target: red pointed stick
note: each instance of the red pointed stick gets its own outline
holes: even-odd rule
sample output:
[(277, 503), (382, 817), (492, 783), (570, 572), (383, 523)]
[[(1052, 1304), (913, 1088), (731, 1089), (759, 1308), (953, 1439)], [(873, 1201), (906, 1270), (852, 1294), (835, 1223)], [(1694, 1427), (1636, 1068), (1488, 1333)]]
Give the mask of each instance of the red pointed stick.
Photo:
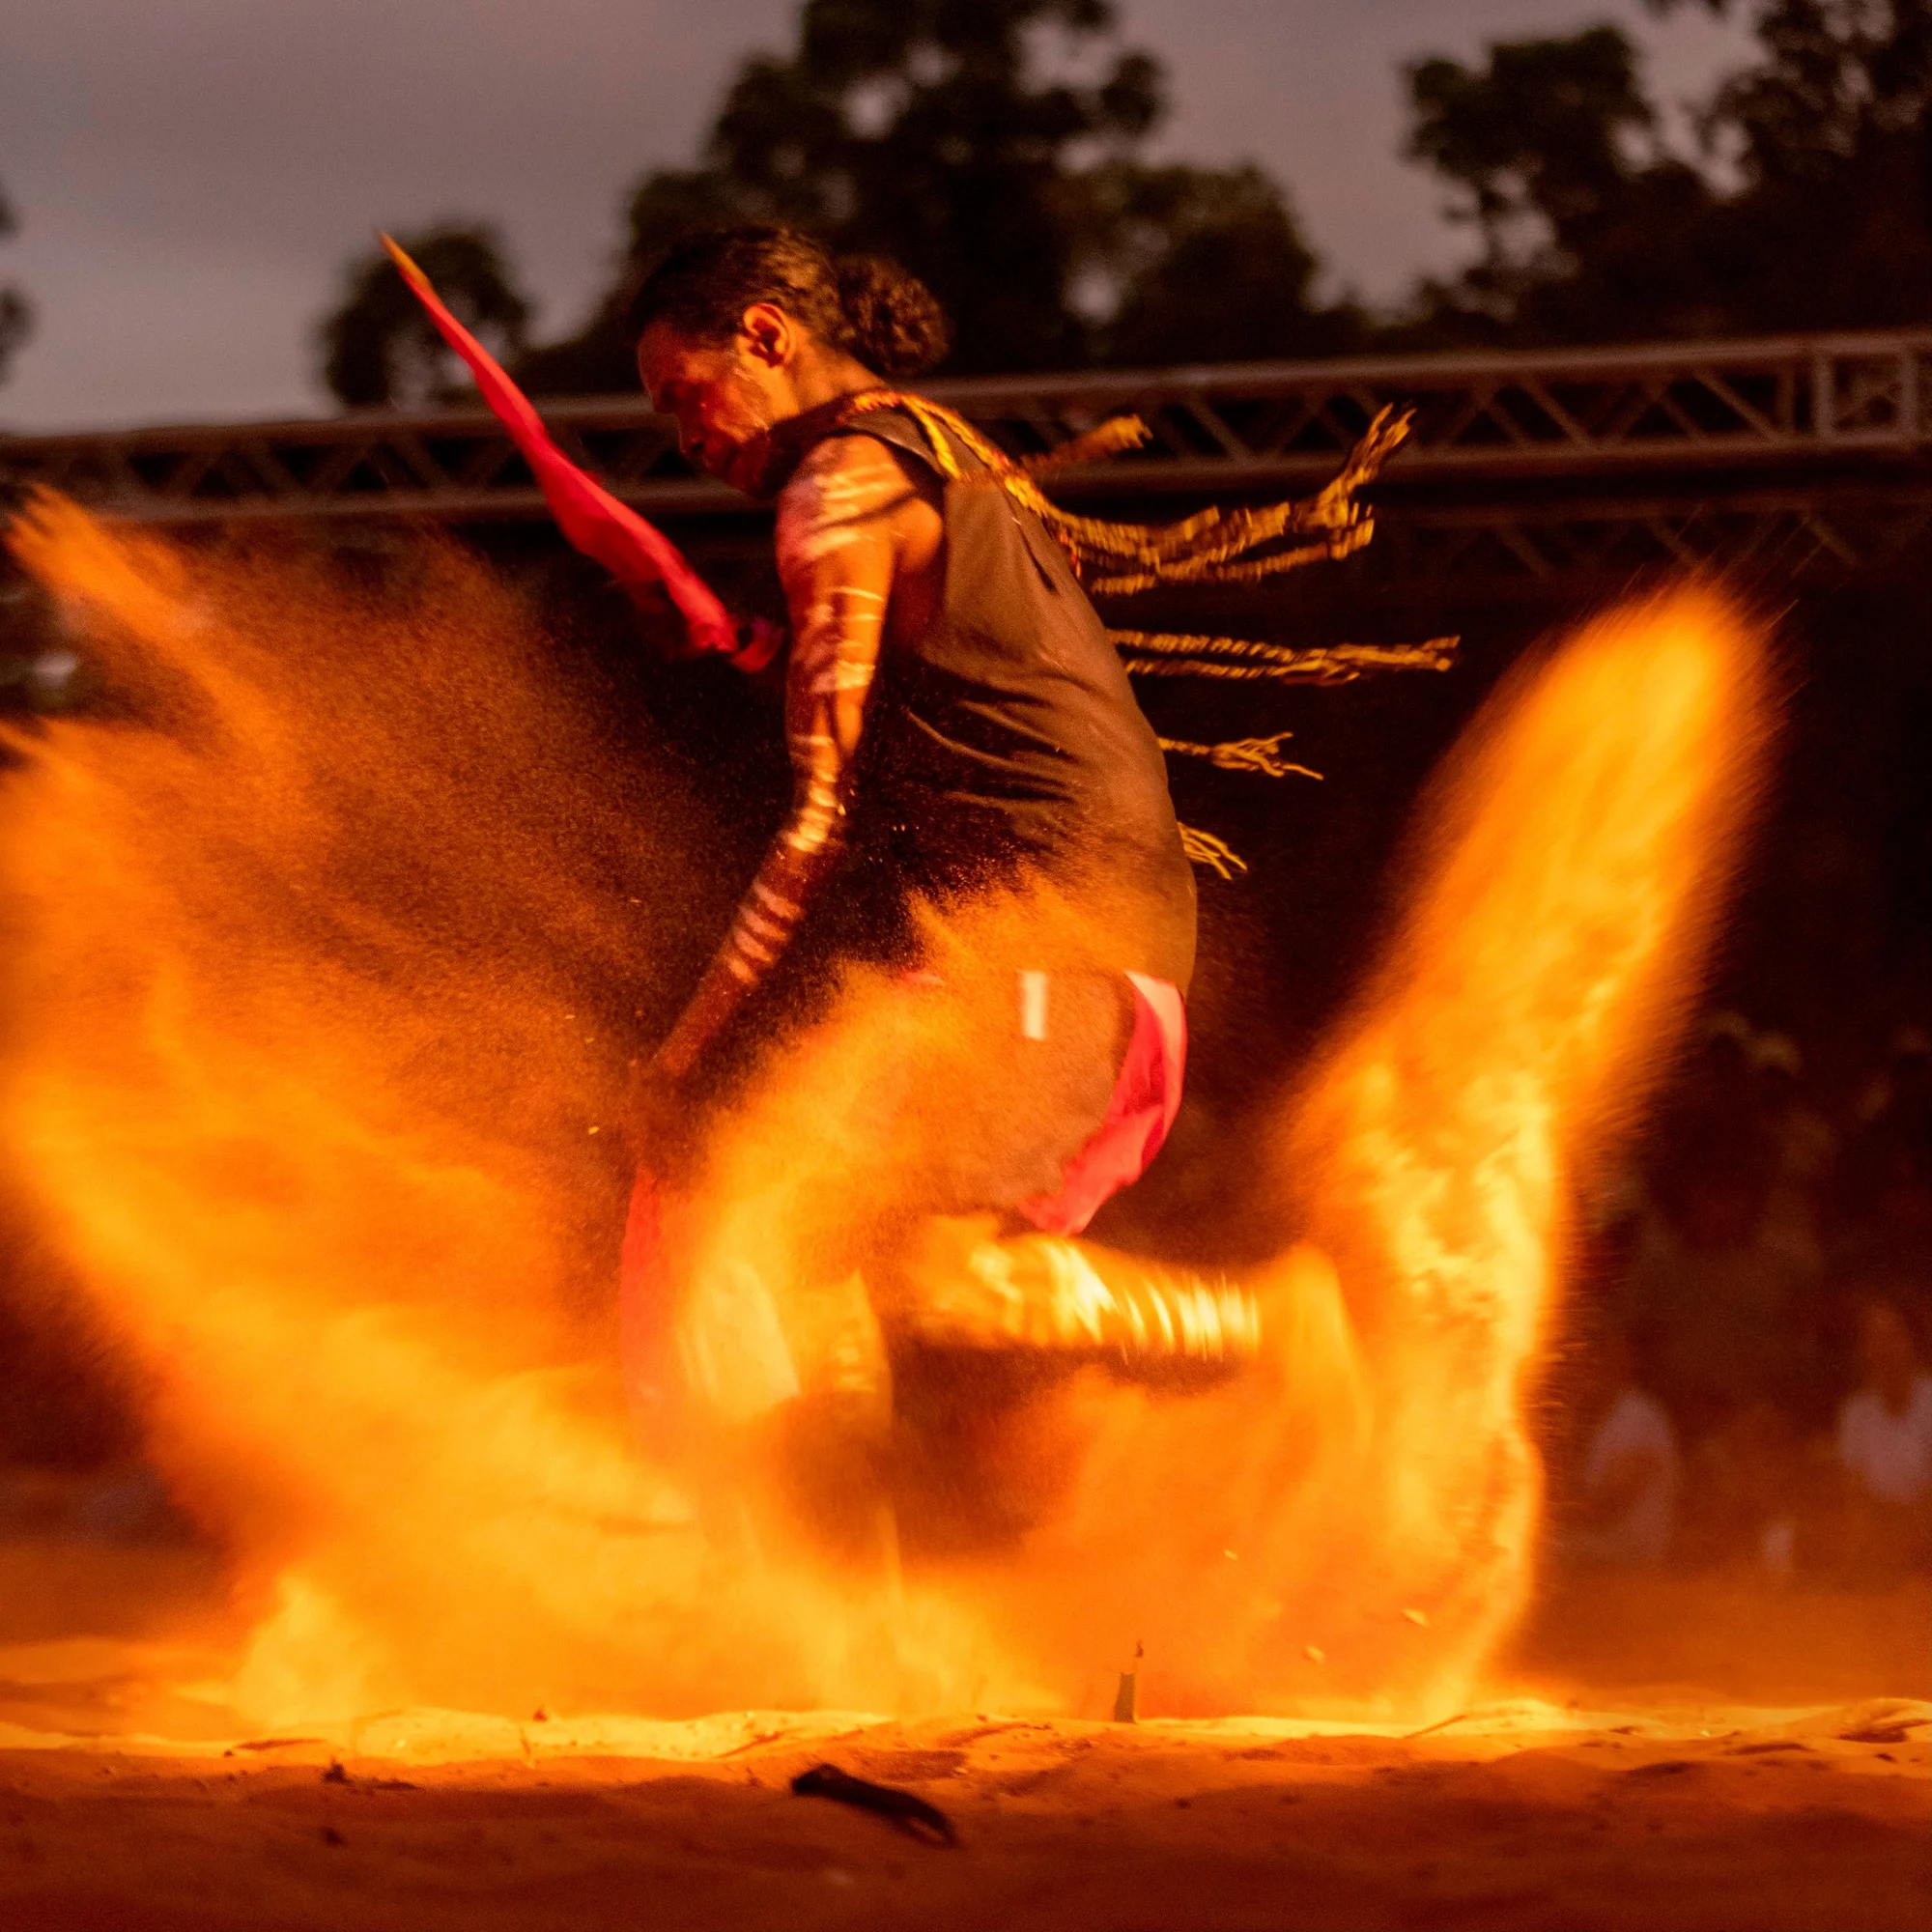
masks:
[(565, 457), (553, 440), (533, 406), (492, 356), (439, 298), (424, 272), (389, 236), (383, 234), (383, 245), (444, 339), (469, 367), (484, 399), (531, 468), (559, 527), (575, 549), (604, 565), (632, 595), (662, 582), (684, 618), (694, 647), (741, 656), (740, 638), (728, 612), (670, 541), (642, 517), (619, 501)]

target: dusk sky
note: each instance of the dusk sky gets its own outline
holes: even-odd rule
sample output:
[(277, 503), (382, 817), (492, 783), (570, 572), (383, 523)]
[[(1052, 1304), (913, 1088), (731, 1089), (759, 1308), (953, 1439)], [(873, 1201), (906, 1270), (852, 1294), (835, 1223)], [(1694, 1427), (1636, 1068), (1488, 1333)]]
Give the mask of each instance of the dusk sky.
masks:
[[(572, 328), (608, 273), (626, 187), (650, 165), (688, 163), (724, 83), (743, 52), (789, 43), (794, 0), (28, 0), (10, 19), (0, 70), (0, 177), (22, 227), (0, 250), (0, 280), (25, 289), (40, 320), (0, 394), (0, 427), (18, 430), (322, 413), (312, 330), (334, 298), (344, 265), (381, 225), (404, 231), (448, 215), (495, 218), (523, 285), (536, 299), (538, 336)], [(1285, 182), (1334, 287), (1391, 301), (1419, 269), (1447, 269), (1469, 251), (1468, 237), (1441, 221), (1435, 184), (1399, 159), (1403, 119), (1399, 63), (1425, 52), (1478, 56), (1484, 43), (1618, 19), (1647, 47), (1653, 90), (1668, 102), (1699, 95), (1746, 50), (1744, 31), (1689, 10), (1660, 24), (1634, 0), (1123, 0), (1122, 34), (1167, 63), (1175, 104), (1161, 152), (1205, 163), (1258, 159)]]

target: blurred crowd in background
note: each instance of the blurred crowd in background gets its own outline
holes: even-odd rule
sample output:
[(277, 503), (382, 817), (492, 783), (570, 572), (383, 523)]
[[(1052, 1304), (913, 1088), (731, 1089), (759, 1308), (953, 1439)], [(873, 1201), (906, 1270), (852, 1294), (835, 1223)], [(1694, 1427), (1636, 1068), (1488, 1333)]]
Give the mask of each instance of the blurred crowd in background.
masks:
[(1932, 1569), (1932, 1037), (1921, 1025), (1899, 1025), (1866, 1062), (1822, 1079), (1799, 1040), (1724, 1010), (1707, 1020), (1690, 1064), (1642, 1148), (1596, 1206), (1587, 1238), (1584, 1297), (1553, 1458), (1554, 1549), (1566, 1563), (1628, 1568), (1743, 1566), (1777, 1577), (1875, 1585)]

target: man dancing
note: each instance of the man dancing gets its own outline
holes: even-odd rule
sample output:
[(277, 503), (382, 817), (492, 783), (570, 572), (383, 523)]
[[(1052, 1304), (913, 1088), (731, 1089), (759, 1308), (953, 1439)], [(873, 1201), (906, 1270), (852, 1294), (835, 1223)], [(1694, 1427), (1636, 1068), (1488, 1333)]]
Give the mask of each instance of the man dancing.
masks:
[[(634, 1200), (624, 1272), (634, 1384), (681, 1380), (701, 1416), (747, 1439), (779, 1431), (786, 1463), (819, 1470), (818, 1489), (867, 1493), (882, 1431), (923, 1405), (928, 1436), (956, 1423), (959, 1375), (930, 1362), (974, 1357), (972, 1406), (1000, 1401), (989, 1364), (1037, 1353), (1222, 1357), (1250, 1353), (1258, 1338), (1249, 1298), (1073, 1242), (1099, 1206), (1153, 1158), (1179, 1107), (1195, 936), (1195, 890), (1161, 751), (1070, 557), (1104, 588), (1132, 591), (1155, 581), (1247, 581), (1366, 542), (1371, 525), (1352, 493), (1402, 433), (1383, 413), (1329, 490), (1304, 503), (1205, 514), (1160, 530), (1070, 518), (964, 420), (889, 383), (932, 365), (946, 349), (945, 320), (924, 287), (882, 261), (834, 260), (809, 238), (774, 225), (694, 236), (656, 266), (633, 303), (640, 378), (697, 467), (777, 507), (777, 559), (790, 619), (784, 725), (795, 775), (793, 805), (713, 961), (643, 1076), (639, 1113), (645, 1164), (749, 1043), (786, 1037), (856, 966), (911, 1009), (938, 1001), (958, 1023), (899, 1028), (888, 1079), (904, 1105), (870, 1108), (878, 1171), (840, 1177), (862, 1204), (834, 1239), (781, 1241), (766, 1271), (685, 1246), (671, 1286), (650, 1174)], [(663, 580), (697, 639), (760, 669), (781, 642), (769, 626), (737, 631), (663, 538), (562, 459), (527, 405), (397, 251), (397, 259), (534, 467), (567, 536), (635, 588)], [(1356, 674), (1335, 652), (1130, 633), (1139, 650), (1208, 652), (1204, 674), (1330, 679)], [(1228, 753), (1267, 771), (1275, 739), (1174, 751)], [(1145, 433), (1134, 423), (1080, 440), (1095, 454)], [(1316, 539), (1255, 558), (1279, 538)]]
[[(943, 317), (923, 286), (882, 262), (835, 263), (812, 242), (781, 228), (753, 227), (697, 236), (671, 251), (641, 287), (632, 310), (641, 380), (696, 465), (754, 496), (777, 496), (777, 559), (792, 625), (784, 718), (795, 781), (792, 808), (707, 973), (651, 1065), (649, 1113), (676, 1098), (744, 1012), (786, 980), (815, 982), (846, 958), (929, 973), (917, 914), (957, 915), (993, 897), (1050, 899), (1082, 942), (1056, 962), (1013, 969), (999, 1022), (975, 1033), (986, 1053), (972, 1083), (951, 1081), (950, 1158), (926, 1162), (925, 1214), (985, 1215), (1067, 1235), (1152, 1154), (1179, 1099), (1182, 994), (1194, 963), (1195, 895), (1155, 737), (1136, 704), (1117, 652), (1059, 546), (944, 418), (881, 383), (929, 366), (946, 349)], [(899, 1312), (928, 1338), (948, 1321), (915, 1286)], [(1135, 1070), (1141, 1107), (1116, 1105), (1119, 1078), (1138, 1036)], [(980, 1226), (926, 1269), (944, 1276), (992, 1231)], [(865, 1405), (868, 1392), (846, 1349), (844, 1408)], [(1106, 1146), (1110, 1110), (1126, 1118), (1131, 1149)], [(976, 1317), (953, 1298), (951, 1317), (970, 1330)]]

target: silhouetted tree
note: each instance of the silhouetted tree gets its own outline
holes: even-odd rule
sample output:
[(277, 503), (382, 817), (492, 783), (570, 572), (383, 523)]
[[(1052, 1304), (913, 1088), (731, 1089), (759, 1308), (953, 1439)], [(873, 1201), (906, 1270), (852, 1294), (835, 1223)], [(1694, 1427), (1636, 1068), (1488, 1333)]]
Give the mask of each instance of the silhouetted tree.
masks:
[[(932, 286), (956, 325), (955, 370), (1030, 369), (1158, 355), (1165, 359), (1299, 353), (1352, 327), (1351, 311), (1319, 324), (1309, 299), (1314, 265), (1279, 189), (1256, 169), (1149, 168), (1136, 156), (1165, 110), (1162, 72), (1149, 54), (1115, 44), (1109, 0), (806, 0), (793, 51), (748, 58), (724, 96), (697, 170), (653, 172), (635, 190), (619, 274), (583, 332), (529, 356), (520, 370), (535, 388), (557, 392), (630, 386), (635, 379), (621, 320), (638, 274), (679, 233), (735, 219), (786, 219), (840, 248), (893, 255)], [(1055, 30), (1066, 61), (1056, 69), (1045, 56)]]
[[(791, 50), (748, 57), (727, 89), (696, 167), (652, 171), (635, 186), (611, 285), (576, 335), (520, 355), (526, 313), (489, 229), (459, 225), (415, 238), (412, 250), (536, 393), (590, 393), (636, 385), (625, 315), (639, 277), (668, 244), (692, 229), (745, 219), (787, 219), (841, 248), (892, 254), (930, 283), (957, 324), (957, 371), (1322, 355), (1355, 349), (1577, 341), (1889, 325), (1932, 318), (1931, 0), (1750, 0), (1756, 58), (1719, 86), (1698, 115), (1702, 154), (1670, 152), (1630, 38), (1615, 26), (1491, 46), (1480, 64), (1425, 56), (1406, 69), (1412, 115), (1406, 149), (1454, 191), (1450, 213), (1480, 237), (1481, 254), (1461, 276), (1420, 284), (1405, 317), (1373, 325), (1355, 305), (1316, 300), (1318, 267), (1280, 186), (1259, 169), (1149, 164), (1144, 148), (1165, 110), (1164, 76), (1151, 55), (1118, 43), (1112, 0), (804, 0)], [(448, 395), (455, 370), (382, 256), (360, 260), (324, 333), (328, 386), (347, 403)], [(1747, 0), (1647, 0), (1657, 14), (1694, 4), (1720, 14)]]
[(1072, 156), (1096, 143), (1123, 155), (1151, 130), (1165, 107), (1155, 62), (1138, 49), (1115, 52), (1101, 78), (1086, 86), (1038, 73), (1041, 30), (1058, 27), (1071, 50), (1095, 55), (1113, 21), (1104, 0), (808, 0), (794, 57), (750, 59), (724, 102), (711, 142), (720, 170), (781, 217), (810, 228), (844, 248), (893, 254), (931, 286), (955, 321), (960, 369), (1053, 366), (1086, 360), (1090, 344), (1073, 298), (1078, 277), (1103, 266), (1107, 238), (1094, 230), (1092, 198), (1078, 189)]
[(1312, 298), (1320, 264), (1302, 239), (1279, 185), (1256, 166), (1215, 172), (1182, 165), (1150, 169), (1132, 164), (1100, 171), (1093, 184), (1102, 198), (1119, 299), (1096, 328), (1105, 360), (1120, 366), (1333, 355), (1356, 347), (1367, 331), (1366, 317), (1351, 303), (1322, 308)]
[[(1707, 142), (1735, 149), (1744, 188), (1722, 202), (1713, 224), (1712, 242), (1747, 297), (1750, 326), (1770, 328), (1897, 324), (1932, 319), (1932, 0), (1756, 0), (1753, 26), (1764, 59), (1726, 80), (1701, 117)], [(1698, 0), (1713, 14), (1729, 12), (1732, 0)], [(1685, 0), (1650, 0), (1654, 11), (1669, 13)]]
[[(1630, 40), (1616, 27), (1595, 27), (1569, 38), (1494, 44), (1477, 69), (1445, 58), (1421, 59), (1406, 69), (1412, 114), (1408, 150), (1458, 190), (1452, 215), (1478, 228), (1484, 252), (1458, 280), (1422, 284), (1410, 337), (1434, 342), (1586, 340), (1893, 324), (1932, 316), (1932, 213), (1928, 213), (1927, 99), (1932, 90), (1928, 0), (1762, 0), (1755, 16), (1759, 60), (1726, 80), (1697, 117), (1707, 159), (1722, 154), (1736, 178), (1734, 186), (1663, 149)], [(1728, 0), (1699, 0), (1719, 13)], [(1664, 13), (1680, 0), (1652, 0)]]
[[(25, 296), (14, 286), (0, 287), (0, 381), (4, 381), (13, 355), (32, 329), (32, 309)], [(13, 234), (17, 229), (17, 221), (4, 189), (0, 187), (0, 239)]]
[[(352, 264), (346, 272), (343, 300), (320, 326), (324, 379), (331, 392), (348, 407), (447, 402), (464, 393), (469, 381), (386, 256), (379, 247)], [(501, 355), (514, 357), (523, 348), (529, 307), (514, 287), (493, 229), (484, 224), (447, 224), (398, 240), (430, 275), (450, 307)]]

